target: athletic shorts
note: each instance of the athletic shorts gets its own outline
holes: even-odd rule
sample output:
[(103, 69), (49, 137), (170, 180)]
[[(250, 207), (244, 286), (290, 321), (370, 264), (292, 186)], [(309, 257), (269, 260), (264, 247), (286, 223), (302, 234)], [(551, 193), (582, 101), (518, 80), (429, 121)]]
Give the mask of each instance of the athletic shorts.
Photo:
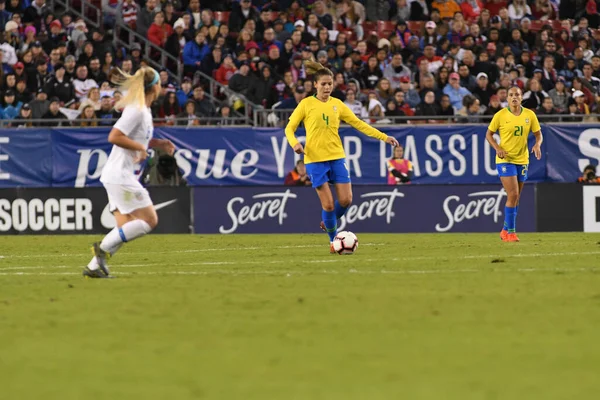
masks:
[(349, 169), (348, 169), (345, 158), (336, 160), (310, 163), (305, 165), (307, 173), (311, 181), (313, 188), (317, 188), (326, 183), (349, 183), (351, 182)]
[(527, 180), (528, 174), (528, 164), (522, 165), (507, 163), (500, 163), (496, 165), (499, 177), (516, 176), (519, 182), (523, 182)]
[(129, 214), (138, 209), (144, 208), (153, 205), (152, 201), (147, 190), (138, 182), (134, 183), (126, 184), (113, 184), (105, 183), (103, 184), (107, 193), (109, 202), (109, 210), (111, 213), (117, 210), (122, 214)]

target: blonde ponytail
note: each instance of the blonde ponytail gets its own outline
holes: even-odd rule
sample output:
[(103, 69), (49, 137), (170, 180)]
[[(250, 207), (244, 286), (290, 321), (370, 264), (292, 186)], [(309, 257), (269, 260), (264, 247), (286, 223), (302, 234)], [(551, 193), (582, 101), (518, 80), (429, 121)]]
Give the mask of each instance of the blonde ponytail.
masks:
[(146, 90), (148, 85), (155, 86), (152, 83), (158, 73), (153, 68), (147, 67), (142, 67), (133, 75), (124, 72), (120, 69), (116, 68), (111, 71), (111, 82), (124, 89), (126, 93), (120, 101), (115, 106), (116, 109), (121, 109), (130, 105), (142, 108), (146, 108)]

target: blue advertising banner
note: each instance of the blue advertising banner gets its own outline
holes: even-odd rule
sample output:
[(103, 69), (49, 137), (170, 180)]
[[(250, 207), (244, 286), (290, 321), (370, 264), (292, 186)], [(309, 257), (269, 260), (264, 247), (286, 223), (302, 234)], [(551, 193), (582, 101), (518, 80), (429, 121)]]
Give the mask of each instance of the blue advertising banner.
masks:
[[(193, 186), (223, 186), (280, 185), (299, 157), (292, 151), (281, 129), (223, 128), (180, 128), (156, 127), (155, 137), (171, 139), (177, 146), (176, 158), (189, 184)], [(107, 141), (109, 128), (60, 129), (4, 130), (0, 132), (0, 187), (36, 186), (49, 187), (77, 187), (100, 186), (99, 177), (112, 147)], [(405, 155), (414, 165), (414, 184), (496, 184), (498, 180), (495, 165), (495, 153), (485, 139), (486, 126), (482, 125), (421, 126), (381, 127), (384, 132), (397, 138), (405, 148)], [(598, 164), (600, 157), (600, 127), (588, 125), (544, 125), (542, 129), (545, 136), (542, 160), (530, 159), (529, 180), (533, 182), (550, 181), (574, 181), (586, 163)], [(340, 129), (353, 184), (385, 185), (387, 172), (386, 163), (392, 154), (392, 146), (363, 135), (348, 126)], [(303, 130), (299, 130), (296, 135), (303, 141)], [(533, 145), (534, 139), (531, 135), (529, 146)]]
[[(340, 222), (338, 230), (351, 230), (355, 232), (388, 232), (393, 233), (430, 232), (499, 232), (502, 228), (506, 193), (497, 185), (430, 185), (426, 186), (407, 185), (403, 186), (354, 186), (354, 202)], [(197, 187), (193, 189), (194, 233), (320, 233), (321, 207), (314, 189), (306, 187), (220, 187), (216, 188)], [(534, 185), (525, 185), (520, 204), (517, 225), (520, 232), (535, 232)]]
[(51, 138), (47, 129), (8, 129), (6, 130), (0, 130), (0, 188), (13, 187), (23, 186), (21, 187), (51, 186), (52, 178), (52, 165)]
[(597, 166), (600, 162), (600, 127), (587, 125), (544, 125), (544, 132), (546, 151), (549, 155), (547, 165), (547, 177), (549, 181), (560, 182), (576, 182), (585, 167), (590, 164)]

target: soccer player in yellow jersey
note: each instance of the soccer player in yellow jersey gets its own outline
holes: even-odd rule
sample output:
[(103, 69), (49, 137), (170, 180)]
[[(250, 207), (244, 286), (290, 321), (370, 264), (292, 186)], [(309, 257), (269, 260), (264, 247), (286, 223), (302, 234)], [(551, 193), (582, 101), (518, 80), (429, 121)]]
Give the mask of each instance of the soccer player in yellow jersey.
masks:
[[(519, 239), (516, 234), (516, 219), (520, 195), (527, 177), (529, 161), (528, 136), (532, 131), (535, 136), (535, 143), (531, 151), (539, 161), (541, 157), (541, 146), (543, 139), (539, 122), (534, 112), (522, 106), (522, 92), (520, 88), (515, 86), (510, 88), (508, 92), (508, 107), (496, 112), (487, 130), (486, 139), (495, 150), (497, 155), (496, 159), (497, 171), (507, 195), (504, 226), (500, 234), (501, 239), (506, 242), (518, 242)], [(496, 143), (493, 136), (498, 130), (500, 137), (500, 144)]]
[[(394, 146), (400, 145), (395, 138), (390, 137), (357, 118), (353, 112), (340, 100), (330, 96), (333, 89), (333, 73), (319, 63), (306, 59), (305, 66), (308, 74), (313, 76), (314, 85), (317, 92), (314, 96), (308, 97), (302, 100), (289, 118), (289, 122), (285, 129), (287, 140), (296, 153), (304, 155), (305, 166), (313, 186), (316, 190), (322, 206), (322, 217), (321, 228), (327, 232), (330, 240), (330, 252), (334, 253), (332, 245), (337, 229), (337, 220), (343, 216), (352, 201), (352, 196), (350, 172), (345, 161), (345, 154), (338, 131), (341, 120), (367, 135), (381, 140)], [(305, 147), (295, 138), (295, 131), (301, 122), (304, 122), (306, 133)], [(328, 183), (334, 183), (337, 199), (335, 203)]]

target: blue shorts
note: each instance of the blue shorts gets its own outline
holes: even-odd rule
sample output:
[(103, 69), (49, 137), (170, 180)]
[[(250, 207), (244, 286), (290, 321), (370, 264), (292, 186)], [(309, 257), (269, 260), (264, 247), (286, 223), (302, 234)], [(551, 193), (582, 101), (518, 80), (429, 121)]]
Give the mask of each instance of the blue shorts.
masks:
[(305, 165), (307, 173), (312, 183), (312, 188), (317, 188), (326, 183), (351, 183), (349, 168), (347, 167), (345, 158), (336, 160), (310, 163)]
[(527, 180), (528, 174), (528, 164), (522, 165), (507, 163), (498, 163), (497, 166), (498, 175), (501, 177), (516, 176), (519, 182), (523, 182)]

